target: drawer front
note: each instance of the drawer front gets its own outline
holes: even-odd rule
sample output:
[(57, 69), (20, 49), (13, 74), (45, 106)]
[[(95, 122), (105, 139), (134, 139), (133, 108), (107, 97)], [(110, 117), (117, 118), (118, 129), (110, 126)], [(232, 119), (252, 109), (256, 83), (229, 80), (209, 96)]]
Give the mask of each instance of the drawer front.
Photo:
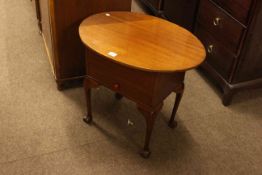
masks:
[(211, 1), (207, 0), (202, 0), (200, 4), (199, 14), (198, 18), (198, 22), (206, 28), (215, 38), (221, 42), (223, 42), (228, 49), (229, 47), (232, 52), (237, 53), (239, 46), (240, 45), (245, 28), (241, 25), (235, 20), (229, 16), (216, 6)]
[(251, 6), (252, 0), (212, 0), (216, 3), (222, 8), (224, 9), (235, 18), (241, 22), (241, 23), (246, 24), (247, 22), (248, 17)]
[(153, 93), (153, 88), (155, 84), (154, 78), (155, 73), (146, 72), (133, 69), (120, 65), (101, 57), (91, 53), (93, 51), (88, 51), (86, 60), (87, 68), (87, 74), (92, 78), (102, 85), (106, 87), (127, 97), (136, 102), (150, 104), (152, 100), (151, 97)]
[(207, 57), (206, 62), (218, 72), (222, 77), (228, 81), (229, 81), (230, 77), (233, 67), (235, 58), (234, 54), (233, 54), (224, 47), (224, 45), (219, 42), (207, 31), (199, 24), (198, 23), (196, 29), (195, 33), (198, 37), (203, 43), (207, 51)]

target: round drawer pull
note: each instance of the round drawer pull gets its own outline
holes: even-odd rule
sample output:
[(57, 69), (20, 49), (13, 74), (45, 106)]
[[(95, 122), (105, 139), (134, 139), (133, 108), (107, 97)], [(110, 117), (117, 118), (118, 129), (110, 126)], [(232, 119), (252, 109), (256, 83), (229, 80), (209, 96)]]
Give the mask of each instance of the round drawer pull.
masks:
[(213, 20), (214, 27), (215, 26), (219, 26), (221, 22), (221, 18), (217, 17)]
[(213, 51), (214, 45), (209, 45), (207, 49), (208, 54), (209, 53), (212, 53)]
[(116, 84), (113, 85), (114, 90), (118, 90), (120, 87), (120, 85), (116, 83)]

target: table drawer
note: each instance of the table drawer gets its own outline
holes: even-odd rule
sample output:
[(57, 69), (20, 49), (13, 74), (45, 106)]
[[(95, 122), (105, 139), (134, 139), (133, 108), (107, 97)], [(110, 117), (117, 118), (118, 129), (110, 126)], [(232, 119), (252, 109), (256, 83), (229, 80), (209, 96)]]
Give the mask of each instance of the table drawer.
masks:
[(101, 57), (91, 53), (93, 51), (88, 51), (86, 60), (87, 68), (88, 75), (102, 85), (106, 87), (127, 97), (136, 102), (142, 102), (140, 103), (150, 104), (152, 100), (151, 97), (153, 93), (153, 88), (155, 84), (154, 73), (146, 72), (129, 68), (125, 66), (119, 65), (111, 61), (104, 58), (98, 58)]
[(251, 7), (252, 0), (212, 0), (216, 3), (222, 8), (224, 9), (235, 18), (241, 22), (241, 23), (246, 24), (247, 22), (247, 21)]
[(200, 4), (198, 20), (198, 22), (206, 28), (215, 38), (221, 42), (234, 53), (237, 53), (239, 46), (240, 45), (245, 28), (235, 20), (229, 16), (215, 5), (209, 0), (202, 0)]
[(233, 53), (232, 53), (225, 48), (223, 44), (219, 42), (207, 31), (199, 24), (198, 23), (196, 29), (195, 33), (198, 37), (203, 43), (207, 51), (207, 57), (206, 62), (214, 68), (221, 76), (227, 80), (231, 79), (230, 78), (231, 72), (233, 70), (232, 68), (234, 64), (234, 61), (236, 58)]

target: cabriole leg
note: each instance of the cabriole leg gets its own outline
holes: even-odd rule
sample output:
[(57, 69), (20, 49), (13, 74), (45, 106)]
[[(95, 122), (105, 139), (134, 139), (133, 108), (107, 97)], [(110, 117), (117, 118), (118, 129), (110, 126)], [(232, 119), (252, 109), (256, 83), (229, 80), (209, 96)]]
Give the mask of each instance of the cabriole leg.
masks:
[(143, 150), (140, 153), (140, 155), (144, 158), (149, 158), (151, 153), (151, 152), (149, 147), (152, 133), (154, 125), (154, 124), (156, 117), (161, 109), (163, 105), (162, 103), (156, 110), (147, 110), (140, 107), (139, 106), (139, 110), (145, 118), (146, 124), (146, 132), (144, 146)]
[(87, 113), (87, 114), (83, 120), (85, 122), (88, 124), (90, 124), (92, 121), (93, 120), (92, 116), (92, 112), (91, 97), (91, 88), (90, 81), (86, 78), (84, 82), (85, 93), (86, 97)]
[(176, 94), (176, 98), (172, 113), (171, 117), (169, 121), (168, 125), (170, 128), (174, 128), (177, 127), (177, 122), (175, 121), (175, 117), (180, 103), (184, 92), (184, 84), (182, 84), (181, 87), (176, 90), (175, 89)]

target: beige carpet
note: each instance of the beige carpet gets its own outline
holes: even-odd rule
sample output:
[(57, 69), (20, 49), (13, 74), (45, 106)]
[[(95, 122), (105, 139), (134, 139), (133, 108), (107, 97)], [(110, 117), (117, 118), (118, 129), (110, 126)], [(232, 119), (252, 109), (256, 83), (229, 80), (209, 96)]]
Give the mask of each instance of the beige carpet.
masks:
[[(168, 128), (166, 122), (170, 115), (175, 95), (171, 95), (166, 101), (163, 109), (157, 120), (151, 146), (153, 153), (149, 160), (142, 159), (137, 153), (142, 146), (144, 135), (144, 123), (143, 118), (137, 110), (134, 104), (125, 99), (121, 102), (115, 101), (113, 95), (108, 89), (100, 88), (94, 92), (93, 98), (95, 125), (89, 126), (82, 122), (82, 116), (86, 113), (83, 89), (79, 88), (68, 90), (61, 92), (57, 91), (41, 38), (38, 33), (33, 4), (28, 0), (0, 0), (0, 174), (7, 175), (49, 175), (56, 174), (67, 175), (90, 174), (148, 174), (152, 175), (167, 174), (202, 174), (206, 175), (217, 174), (257, 175), (262, 174), (262, 90), (245, 91), (235, 97), (231, 106), (227, 108), (221, 105), (220, 94), (211, 84), (195, 71), (190, 71), (187, 76), (186, 91), (178, 112), (179, 127), (174, 130)], [(127, 126), (127, 119), (131, 120), (136, 124), (131, 127)], [(134, 5), (135, 11), (139, 10), (138, 6)]]

